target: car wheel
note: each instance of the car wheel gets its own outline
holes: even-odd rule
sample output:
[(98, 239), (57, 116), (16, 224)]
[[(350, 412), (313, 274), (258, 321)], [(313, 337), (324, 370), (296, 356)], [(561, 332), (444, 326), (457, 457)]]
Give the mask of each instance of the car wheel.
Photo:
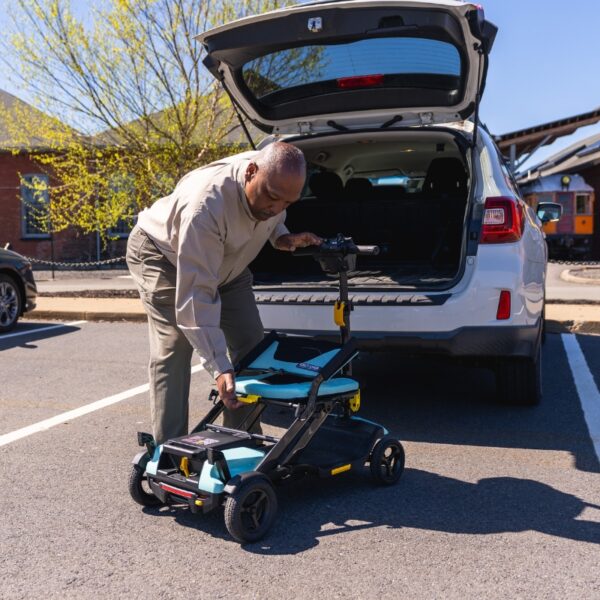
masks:
[(256, 473), (247, 477), (240, 485), (225, 501), (224, 513), (225, 523), (230, 535), (240, 543), (257, 541), (265, 535), (271, 526), (275, 518), (277, 510), (277, 498), (271, 481), (264, 474)]
[(514, 357), (502, 359), (496, 366), (496, 379), (499, 401), (504, 404), (527, 406), (539, 405), (542, 395), (542, 366), (541, 343), (539, 343), (536, 358), (522, 357)]
[(0, 333), (10, 331), (16, 324), (22, 312), (22, 298), (16, 282), (13, 278), (5, 274), (0, 274)]

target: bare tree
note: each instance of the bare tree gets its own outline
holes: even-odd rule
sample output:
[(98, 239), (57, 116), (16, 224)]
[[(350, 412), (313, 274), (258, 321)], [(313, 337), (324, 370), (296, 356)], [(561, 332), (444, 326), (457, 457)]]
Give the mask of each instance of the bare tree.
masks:
[[(279, 0), (107, 0), (90, 8), (86, 19), (76, 14), (67, 0), (5, 0), (5, 13), (12, 18), (11, 34), (2, 45), (2, 60), (17, 80), (35, 97), (33, 103), (42, 113), (14, 110), (3, 118), (11, 123), (11, 147), (36, 151), (36, 160), (46, 168), (53, 183), (51, 187), (50, 218), (41, 219), (56, 231), (75, 225), (86, 232), (98, 230), (103, 235), (157, 198), (170, 192), (178, 179), (188, 170), (236, 148), (232, 134), (238, 126), (228, 98), (201, 64), (202, 48), (193, 38), (197, 33), (239, 17), (271, 9), (286, 3)], [(33, 138), (44, 140), (43, 149), (30, 147)]]

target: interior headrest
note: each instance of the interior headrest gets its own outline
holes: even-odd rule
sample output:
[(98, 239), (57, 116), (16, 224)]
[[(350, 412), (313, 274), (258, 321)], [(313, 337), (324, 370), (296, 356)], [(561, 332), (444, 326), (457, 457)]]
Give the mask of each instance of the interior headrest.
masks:
[(350, 199), (366, 200), (371, 194), (373, 186), (370, 180), (366, 178), (350, 178), (345, 185), (345, 194)]
[(423, 187), (423, 192), (450, 193), (465, 192), (467, 188), (467, 175), (463, 163), (457, 158), (446, 157), (433, 159), (429, 166)]
[(326, 200), (339, 197), (343, 191), (343, 186), (341, 178), (335, 172), (318, 172), (311, 175), (309, 182), (310, 189), (317, 198)]

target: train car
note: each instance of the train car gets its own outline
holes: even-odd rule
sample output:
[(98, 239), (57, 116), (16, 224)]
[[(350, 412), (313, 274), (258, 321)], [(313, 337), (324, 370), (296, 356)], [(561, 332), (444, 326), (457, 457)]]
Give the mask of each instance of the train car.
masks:
[(546, 223), (543, 227), (548, 243), (550, 258), (586, 259), (592, 251), (594, 228), (594, 210), (595, 198), (594, 189), (586, 183), (582, 176), (575, 174), (555, 174), (542, 177), (530, 182), (522, 183), (520, 187), (525, 202), (536, 209), (539, 202), (554, 202), (562, 205), (562, 216), (559, 221)]

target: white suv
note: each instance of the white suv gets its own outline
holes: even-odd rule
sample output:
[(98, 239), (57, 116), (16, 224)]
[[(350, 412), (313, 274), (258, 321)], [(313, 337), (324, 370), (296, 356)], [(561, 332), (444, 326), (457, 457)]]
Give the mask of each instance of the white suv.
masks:
[[(484, 359), (495, 367), (501, 399), (516, 404), (537, 404), (541, 395), (541, 348), (547, 251), (539, 220), (523, 200), (488, 132), (478, 124), (478, 108), (496, 30), (478, 5), (454, 1), (355, 0), (304, 4), (235, 21), (197, 36), (208, 52), (203, 64), (223, 83), (235, 104), (255, 126), (269, 134), (262, 145), (281, 138), (300, 147), (308, 160), (309, 172), (305, 194), (288, 212), (286, 224), (293, 231), (311, 230), (325, 237), (343, 232), (359, 244), (378, 244), (382, 250), (377, 257), (361, 257), (350, 279), (353, 334), (365, 346)], [(335, 279), (327, 279), (314, 260), (278, 253), (267, 247), (253, 264), (256, 294), (265, 329), (332, 338), (337, 330), (331, 308), (337, 297)]]

